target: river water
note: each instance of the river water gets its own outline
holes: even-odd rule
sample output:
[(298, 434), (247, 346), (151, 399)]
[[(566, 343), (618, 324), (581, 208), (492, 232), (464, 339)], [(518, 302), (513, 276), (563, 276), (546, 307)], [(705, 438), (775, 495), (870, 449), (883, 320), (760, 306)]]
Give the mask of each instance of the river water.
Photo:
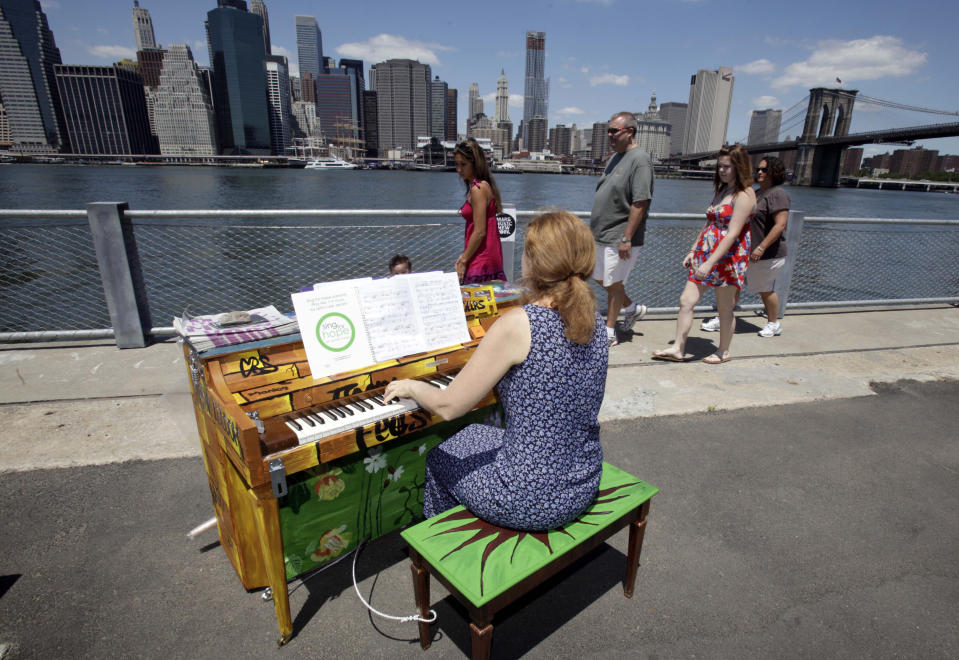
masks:
[[(135, 221), (135, 237), (154, 326), (166, 326), (187, 307), (195, 314), (272, 305), (289, 312), (289, 292), (316, 282), (384, 274), (388, 258), (397, 251), (409, 253), (417, 269), (450, 269), (462, 245), (462, 220), (372, 218), (203, 220), (181, 218)], [(456, 174), (407, 171), (331, 171), (248, 168), (43, 165), (0, 165), (0, 209), (81, 209), (95, 201), (127, 202), (131, 209), (430, 209), (455, 211), (462, 203), (466, 189)], [(841, 225), (837, 223), (809, 223), (804, 230), (789, 296), (791, 303), (959, 296), (959, 231), (953, 226)], [(71, 222), (0, 219), (0, 332), (99, 328), (111, 326), (85, 217)], [(959, 194), (789, 187), (793, 208), (810, 216), (959, 220)], [(633, 296), (652, 307), (675, 307), (686, 276), (678, 264), (701, 224), (651, 219), (645, 247), (627, 286)], [(576, 211), (590, 211), (596, 176), (529, 174), (506, 174), (496, 177), (504, 203), (525, 211), (554, 205)], [(702, 214), (711, 196), (711, 181), (657, 179), (652, 212)], [(744, 304), (759, 302), (756, 296), (744, 296)]]

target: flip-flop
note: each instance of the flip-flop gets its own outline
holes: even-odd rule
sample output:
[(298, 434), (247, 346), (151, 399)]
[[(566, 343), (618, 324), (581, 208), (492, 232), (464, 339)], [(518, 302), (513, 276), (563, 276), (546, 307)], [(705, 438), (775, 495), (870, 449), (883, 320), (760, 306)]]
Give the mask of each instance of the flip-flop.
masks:
[(715, 354), (710, 355), (703, 359), (703, 363), (714, 365), (723, 363), (728, 361), (731, 359), (727, 354), (725, 357), (721, 356), (717, 353), (713, 353)]
[(685, 356), (679, 357), (673, 354), (660, 351), (654, 351), (651, 358), (661, 360), (677, 362), (685, 362), (686, 360)]

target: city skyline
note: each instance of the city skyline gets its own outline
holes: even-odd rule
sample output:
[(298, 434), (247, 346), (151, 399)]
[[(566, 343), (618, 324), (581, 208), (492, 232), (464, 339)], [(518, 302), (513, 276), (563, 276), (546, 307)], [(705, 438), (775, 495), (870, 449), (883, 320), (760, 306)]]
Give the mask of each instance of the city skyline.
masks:
[[(363, 60), (365, 69), (388, 58), (409, 57), (426, 64), (464, 98), (471, 82), (478, 82), (488, 116), (494, 114), (497, 78), (504, 69), (510, 85), (510, 114), (521, 116), (526, 31), (546, 32), (545, 76), (550, 80), (549, 123), (588, 127), (622, 108), (641, 113), (654, 89), (660, 102), (687, 102), (690, 76), (698, 70), (732, 66), (737, 78), (726, 139), (745, 141), (752, 109), (785, 109), (803, 98), (811, 86), (844, 86), (865, 95), (918, 106), (959, 110), (959, 91), (945, 83), (951, 64), (950, 21), (918, 21), (917, 17), (955, 15), (952, 4), (937, 0), (919, 0), (907, 8), (882, 0), (867, 14), (855, 8), (813, 1), (800, 8), (776, 7), (775, 23), (784, 30), (765, 28), (730, 39), (715, 39), (716, 34), (734, 33), (744, 24), (762, 24), (743, 20), (753, 3), (675, 0), (662, 5), (651, 22), (636, 14), (637, 29), (615, 37), (615, 25), (628, 24), (635, 7), (621, 0), (561, 0), (551, 3), (506, 4), (495, 0), (485, 7), (491, 14), (502, 8), (514, 28), (474, 31), (475, 12), (427, 1), (403, 6), (380, 3), (360, 20), (348, 8), (297, 0), (266, 0), (274, 53), (288, 56), (292, 73), (298, 72), (294, 15), (315, 15), (323, 35), (325, 55)], [(108, 64), (134, 53), (135, 43), (131, 20), (133, 1), (40, 0), (66, 64)], [(140, 0), (140, 6), (150, 11), (158, 44), (189, 44), (199, 64), (208, 65), (202, 21), (216, 1)], [(892, 112), (857, 102), (852, 131), (955, 120), (947, 117)], [(959, 152), (959, 137), (921, 142), (944, 153)], [(465, 133), (466, 108), (460, 103), (458, 131)], [(883, 151), (881, 145), (866, 148), (866, 156)]]

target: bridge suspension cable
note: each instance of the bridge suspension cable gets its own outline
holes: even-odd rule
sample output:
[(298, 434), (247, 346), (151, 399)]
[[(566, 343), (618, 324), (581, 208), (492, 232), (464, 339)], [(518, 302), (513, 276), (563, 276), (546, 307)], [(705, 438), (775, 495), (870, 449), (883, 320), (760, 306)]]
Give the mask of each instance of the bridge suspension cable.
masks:
[(878, 106), (911, 111), (920, 112), (931, 114), (953, 116), (959, 116), (959, 112), (932, 109), (908, 105), (864, 95), (860, 95), (856, 97), (856, 101), (863, 102)]

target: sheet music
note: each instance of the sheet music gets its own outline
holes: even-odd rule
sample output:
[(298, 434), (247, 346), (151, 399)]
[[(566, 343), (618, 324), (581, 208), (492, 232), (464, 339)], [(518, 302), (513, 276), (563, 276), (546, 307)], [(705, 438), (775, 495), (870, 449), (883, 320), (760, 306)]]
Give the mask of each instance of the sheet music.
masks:
[(361, 368), (403, 356), (463, 343), (470, 339), (456, 273), (429, 272), (374, 280), (364, 279), (321, 284), (312, 290), (291, 294), (311, 371), (317, 377)]

